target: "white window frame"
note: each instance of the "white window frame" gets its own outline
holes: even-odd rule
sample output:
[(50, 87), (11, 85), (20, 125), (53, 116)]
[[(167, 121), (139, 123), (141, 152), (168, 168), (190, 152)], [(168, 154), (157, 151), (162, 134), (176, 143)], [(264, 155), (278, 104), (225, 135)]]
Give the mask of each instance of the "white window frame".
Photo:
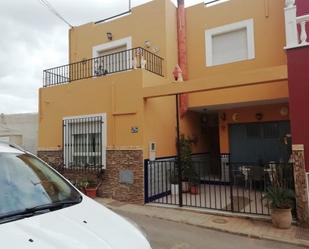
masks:
[[(92, 49), (92, 58), (95, 58), (100, 56), (100, 53), (104, 52), (104, 51), (113, 49), (118, 47), (125, 46), (126, 46), (126, 50), (132, 49), (132, 37), (128, 37), (121, 39), (105, 43), (95, 46)], [(128, 64), (131, 69), (132, 62), (131, 59), (132, 56), (128, 56), (127, 61)], [(93, 68), (93, 74), (95, 77), (95, 65)]]
[(215, 1), (211, 0), (206, 1), (204, 0), (205, 7), (209, 7), (224, 3), (229, 1), (231, 0), (219, 0)]
[(205, 30), (205, 37), (206, 59), (206, 67), (221, 65), (237, 62), (237, 61), (230, 62), (219, 64), (214, 64), (213, 61), (213, 38), (214, 36), (239, 30), (246, 28), (247, 38), (248, 58), (243, 60), (237, 60), (240, 61), (255, 59), (255, 52), (254, 31), (254, 21), (253, 19), (249, 19), (247, 20), (246, 20), (230, 24), (214, 28)]
[[(106, 160), (107, 140), (107, 114), (105, 113), (100, 113), (98, 114), (83, 115), (77, 116), (68, 116), (63, 118), (63, 121), (67, 120), (76, 119), (88, 118), (93, 117), (97, 117), (101, 116), (102, 118), (102, 132), (101, 136), (102, 140), (102, 149), (101, 153), (102, 165), (102, 169), (106, 169)], [(70, 167), (67, 163), (71, 159), (66, 158), (66, 154), (68, 153), (63, 153), (64, 159), (64, 166), (65, 168), (69, 168)], [(66, 137), (66, 129), (63, 129), (64, 134), (63, 135), (65, 139)], [(82, 155), (84, 153), (81, 153), (81, 157)]]

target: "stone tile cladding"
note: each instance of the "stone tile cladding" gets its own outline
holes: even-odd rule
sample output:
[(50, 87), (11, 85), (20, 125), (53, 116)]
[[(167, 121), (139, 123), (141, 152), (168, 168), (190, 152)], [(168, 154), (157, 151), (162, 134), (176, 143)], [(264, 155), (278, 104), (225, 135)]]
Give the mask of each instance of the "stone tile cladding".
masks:
[(304, 150), (302, 149), (297, 148), (293, 148), (294, 173), (295, 183), (296, 208), (297, 212), (297, 217), (298, 221), (302, 226), (309, 227), (309, 217), (308, 196), (308, 189), (306, 179), (305, 169), (305, 165)]
[[(100, 195), (104, 197), (110, 197), (117, 200), (127, 202), (143, 204), (144, 202), (144, 173), (143, 154), (143, 150), (107, 150), (107, 169), (103, 176), (103, 184), (99, 191)], [(129, 169), (133, 174), (133, 184), (124, 183), (120, 183), (120, 171)]]
[[(74, 183), (78, 181), (89, 180), (97, 182), (100, 186), (98, 189), (98, 196), (103, 197), (112, 198), (116, 200), (121, 201), (140, 204), (144, 204), (144, 174), (143, 155), (143, 151), (138, 149), (129, 150), (118, 149), (114, 150), (107, 150), (107, 164), (106, 169), (101, 172), (76, 171), (63, 169), (63, 153), (61, 150), (53, 151), (39, 151), (38, 156), (55, 168), (63, 175), (72, 182)], [(133, 183), (120, 183), (120, 172), (124, 170), (129, 171), (133, 174)]]

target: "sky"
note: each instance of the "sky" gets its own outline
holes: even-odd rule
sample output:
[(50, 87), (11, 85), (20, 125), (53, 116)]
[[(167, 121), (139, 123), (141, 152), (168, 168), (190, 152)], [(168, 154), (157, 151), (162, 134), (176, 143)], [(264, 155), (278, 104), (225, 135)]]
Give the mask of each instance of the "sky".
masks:
[[(0, 45), (0, 113), (6, 114), (15, 113), (38, 112), (38, 90), (42, 85), (42, 74), (43, 70), (56, 66), (65, 65), (68, 61), (68, 33), (69, 27), (62, 21), (55, 16), (38, 0), (0, 0), (0, 28), (1, 32)], [(93, 21), (100, 20), (125, 11), (128, 9), (128, 0), (48, 0), (49, 3), (69, 22), (74, 26)], [(133, 7), (151, 0), (132, 0)], [(189, 6), (203, 1), (201, 0), (186, 0), (186, 5)]]

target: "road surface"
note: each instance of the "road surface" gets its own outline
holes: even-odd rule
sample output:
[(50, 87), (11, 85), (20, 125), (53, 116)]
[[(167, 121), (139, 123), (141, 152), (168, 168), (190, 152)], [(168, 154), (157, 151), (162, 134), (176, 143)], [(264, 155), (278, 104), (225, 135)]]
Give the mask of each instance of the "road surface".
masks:
[(155, 218), (151, 218), (146, 216), (117, 211), (117, 213), (130, 219), (137, 223), (146, 233), (153, 249), (305, 249), (305, 247), (293, 246), (293, 245), (270, 241), (255, 239), (221, 232), (198, 227)]

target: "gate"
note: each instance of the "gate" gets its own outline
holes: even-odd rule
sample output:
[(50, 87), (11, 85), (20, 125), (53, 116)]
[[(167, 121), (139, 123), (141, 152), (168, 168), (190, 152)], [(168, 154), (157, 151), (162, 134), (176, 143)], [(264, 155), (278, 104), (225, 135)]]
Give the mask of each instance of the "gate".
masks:
[(155, 203), (217, 210), (231, 212), (260, 215), (270, 215), (270, 205), (264, 197), (266, 191), (269, 187), (279, 183), (287, 188), (294, 189), (293, 170), (292, 164), (271, 162), (264, 165), (253, 163), (237, 163), (229, 164), (225, 157), (221, 158), (221, 165), (219, 169), (211, 167), (209, 160), (199, 160), (193, 161), (191, 174), (186, 176), (182, 174), (181, 182), (178, 177), (179, 167), (176, 159), (149, 161), (145, 161), (145, 203)]

